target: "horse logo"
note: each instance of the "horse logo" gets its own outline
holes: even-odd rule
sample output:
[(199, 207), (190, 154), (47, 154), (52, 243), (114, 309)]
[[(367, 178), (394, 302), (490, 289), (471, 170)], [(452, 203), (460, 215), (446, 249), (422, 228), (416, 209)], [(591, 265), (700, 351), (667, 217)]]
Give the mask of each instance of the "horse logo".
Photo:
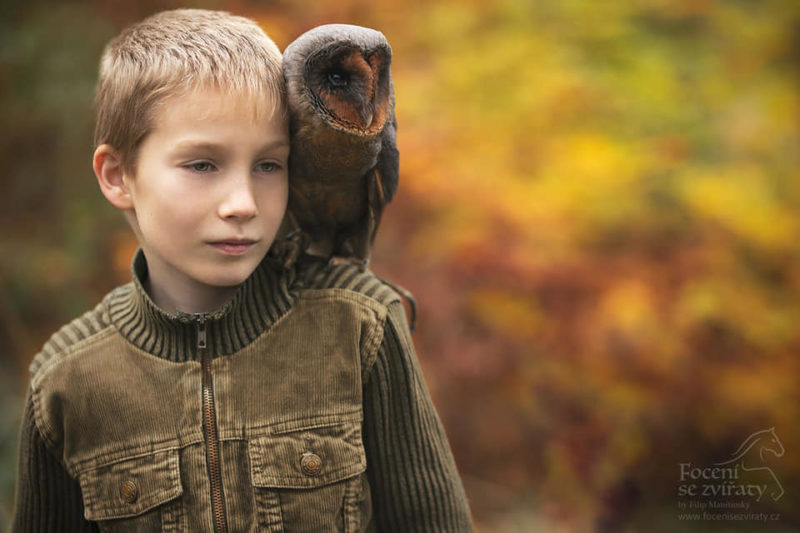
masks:
[(718, 466), (736, 464), (743, 471), (766, 471), (774, 482), (776, 489), (770, 495), (775, 502), (782, 497), (785, 492), (781, 484), (770, 467), (764, 465), (764, 453), (768, 452), (779, 458), (784, 455), (784, 447), (776, 435), (774, 427), (755, 432), (746, 439), (733, 454), (731, 459), (714, 464)]

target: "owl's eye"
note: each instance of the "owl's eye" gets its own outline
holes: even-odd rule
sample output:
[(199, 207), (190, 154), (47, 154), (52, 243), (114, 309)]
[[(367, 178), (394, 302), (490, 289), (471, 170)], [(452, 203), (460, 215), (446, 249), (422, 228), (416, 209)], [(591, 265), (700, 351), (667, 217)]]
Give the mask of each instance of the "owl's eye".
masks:
[(327, 72), (327, 77), (329, 82), (332, 86), (337, 88), (346, 87), (349, 82), (349, 75), (345, 71), (337, 69), (333, 69)]

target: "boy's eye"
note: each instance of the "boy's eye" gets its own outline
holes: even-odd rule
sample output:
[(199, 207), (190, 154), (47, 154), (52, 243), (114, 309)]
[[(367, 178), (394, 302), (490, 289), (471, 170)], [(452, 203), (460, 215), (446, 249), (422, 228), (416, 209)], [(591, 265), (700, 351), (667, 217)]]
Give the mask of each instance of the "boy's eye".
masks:
[(269, 173), (274, 172), (278, 169), (278, 165), (273, 162), (262, 162), (257, 165), (256, 169), (261, 172)]
[(213, 170), (213, 165), (206, 161), (200, 161), (194, 162), (185, 166), (193, 171), (202, 173), (207, 172)]

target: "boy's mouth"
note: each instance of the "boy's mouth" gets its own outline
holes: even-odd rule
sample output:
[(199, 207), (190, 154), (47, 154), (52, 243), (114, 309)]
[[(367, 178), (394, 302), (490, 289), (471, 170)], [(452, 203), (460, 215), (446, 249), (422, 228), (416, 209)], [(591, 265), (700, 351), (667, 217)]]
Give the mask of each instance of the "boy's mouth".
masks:
[(217, 241), (209, 242), (210, 245), (223, 253), (229, 255), (241, 255), (245, 253), (255, 245), (259, 241), (247, 239), (231, 239), (229, 240)]

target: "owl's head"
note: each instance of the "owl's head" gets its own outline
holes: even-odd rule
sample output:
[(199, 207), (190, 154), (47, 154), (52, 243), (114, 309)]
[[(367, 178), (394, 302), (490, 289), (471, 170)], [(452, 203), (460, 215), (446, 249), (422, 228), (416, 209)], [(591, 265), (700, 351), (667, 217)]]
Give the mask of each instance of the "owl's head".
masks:
[(283, 58), (283, 69), (287, 84), (288, 98), (292, 112), (314, 113), (335, 129), (359, 135), (373, 135), (382, 130), (387, 119), (393, 112), (393, 90), (390, 72), (391, 48), (382, 33), (371, 29), (352, 25), (332, 24), (317, 27), (303, 34), (286, 48)]

